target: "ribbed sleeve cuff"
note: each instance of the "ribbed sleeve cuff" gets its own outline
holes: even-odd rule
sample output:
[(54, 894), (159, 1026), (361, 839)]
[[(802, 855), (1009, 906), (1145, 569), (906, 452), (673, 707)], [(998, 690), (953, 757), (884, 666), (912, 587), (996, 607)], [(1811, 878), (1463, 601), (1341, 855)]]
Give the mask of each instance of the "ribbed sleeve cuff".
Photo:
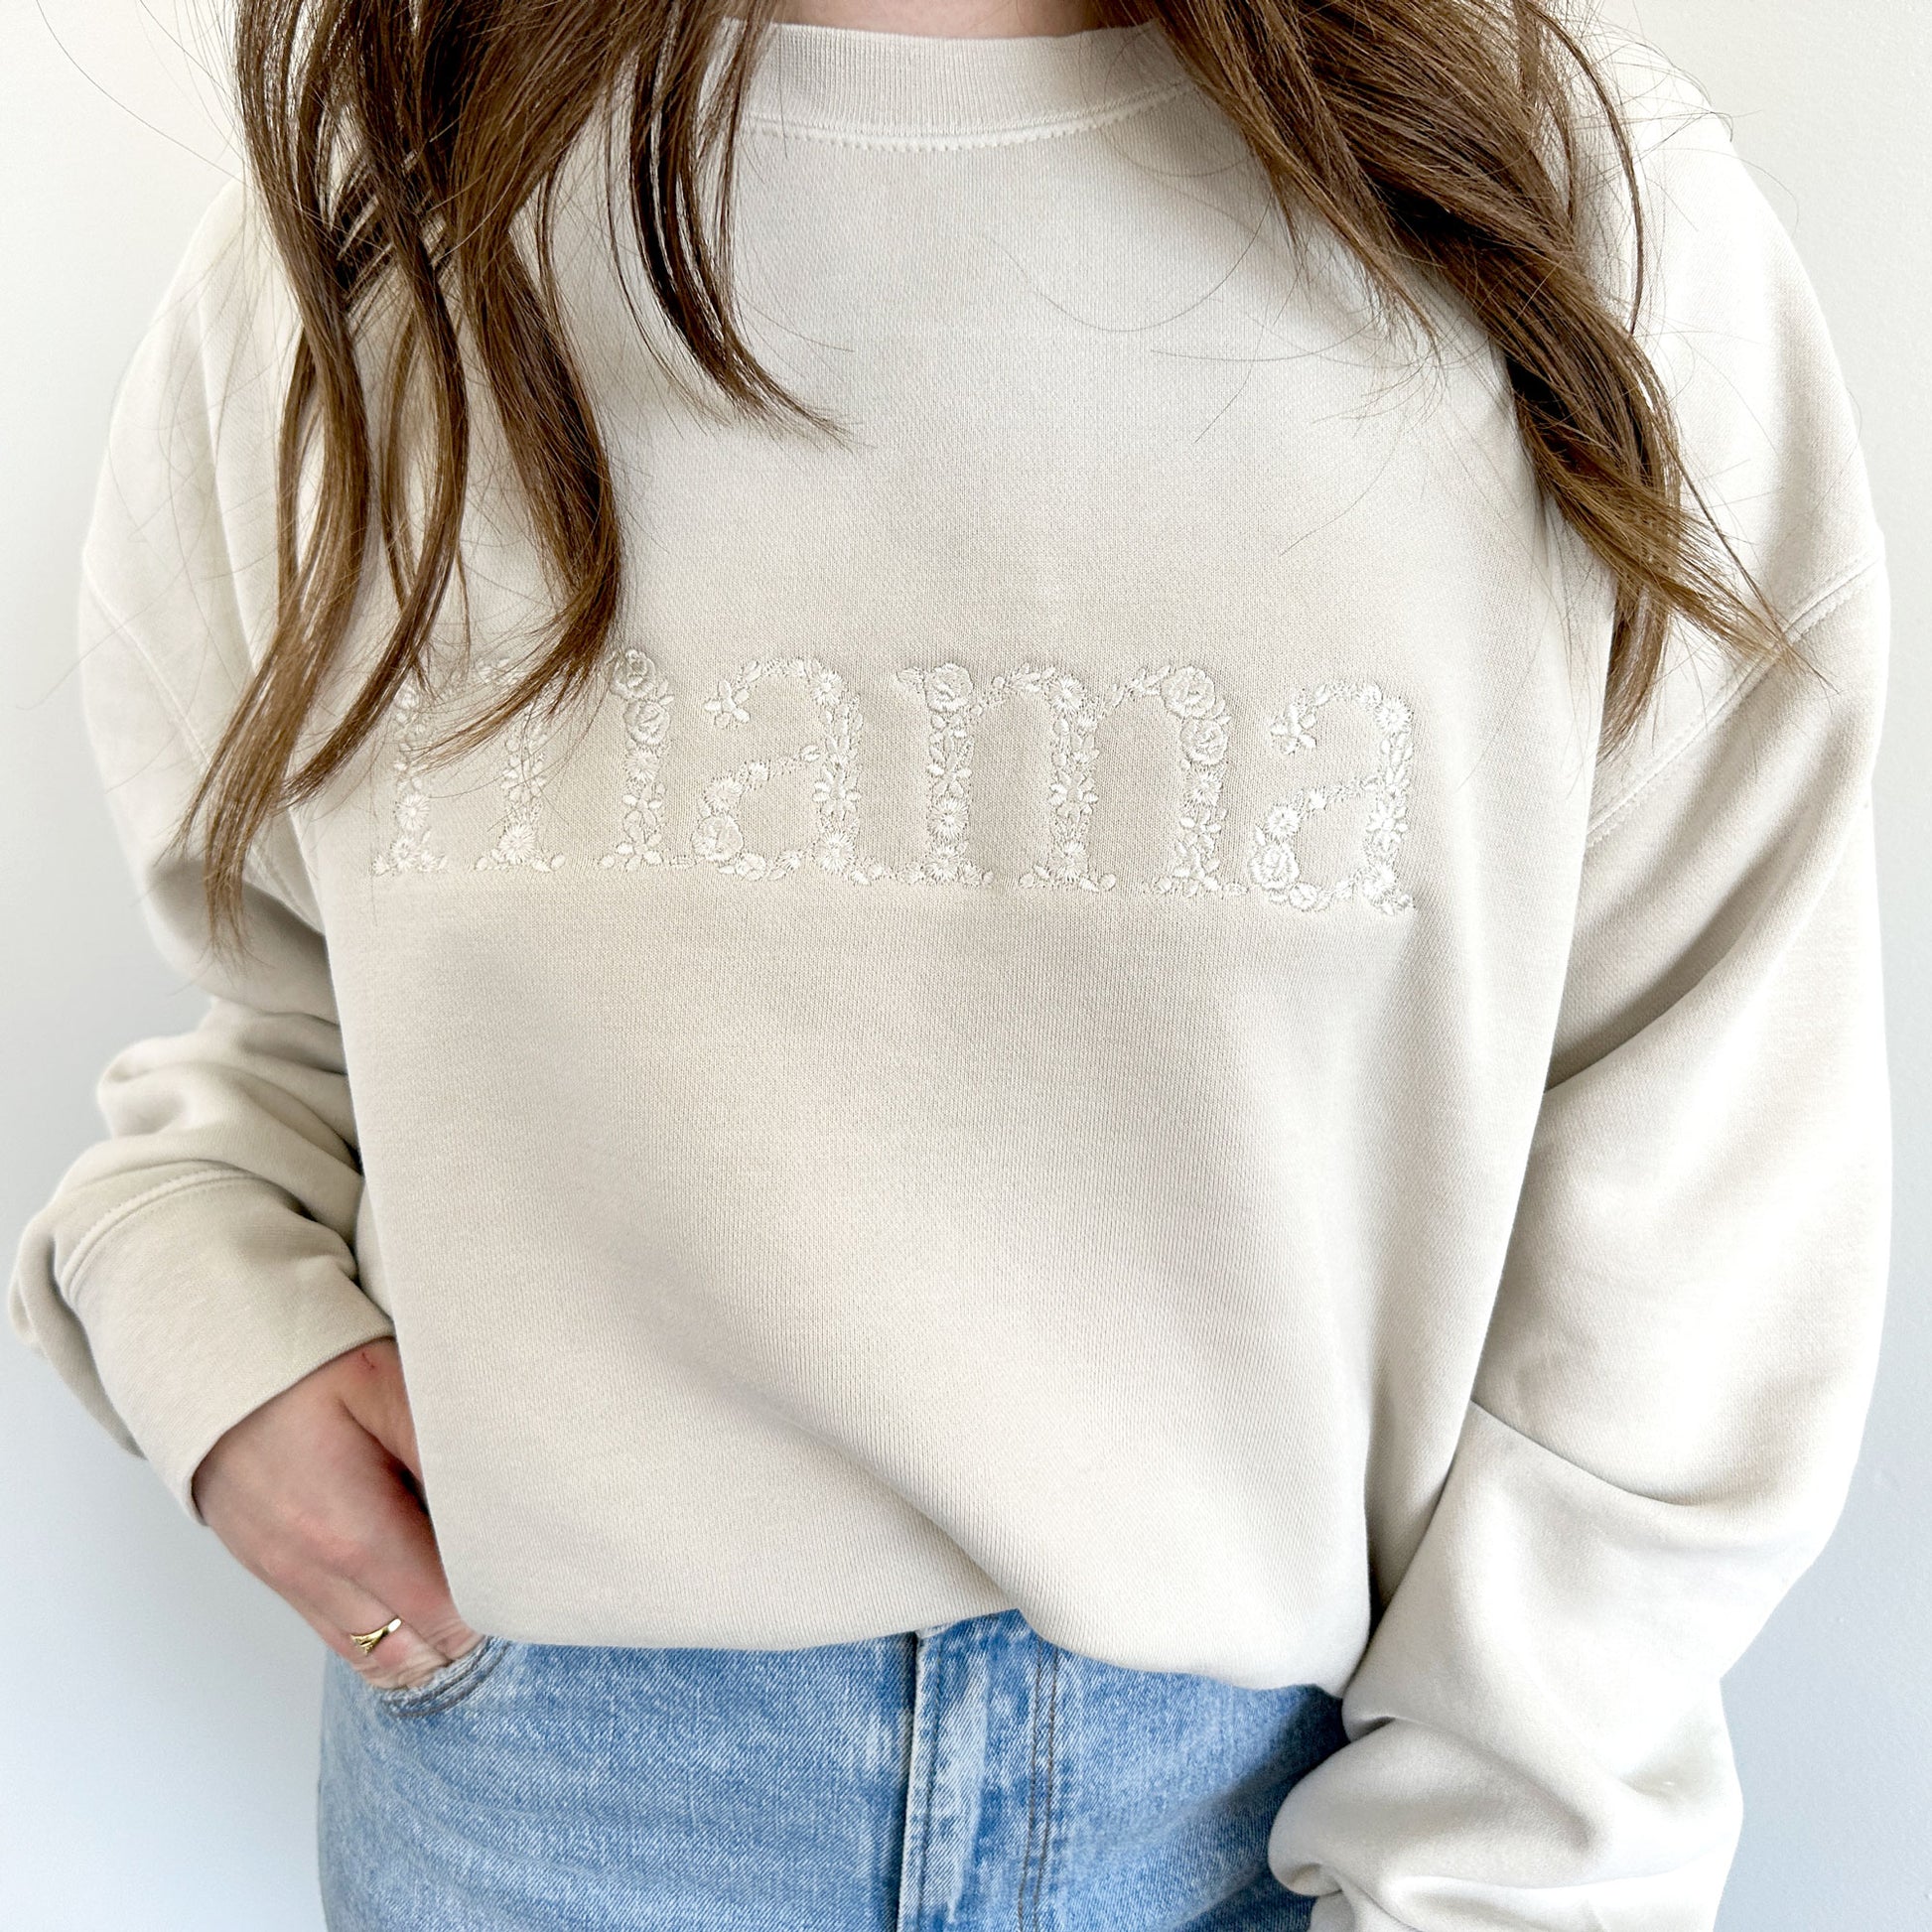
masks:
[(251, 1175), (226, 1171), (179, 1176), (113, 1210), (78, 1243), (65, 1270), (65, 1294), (85, 1330), (94, 1372), (124, 1430), (192, 1520), (203, 1522), (190, 1488), (197, 1465), (224, 1430), (335, 1355), (394, 1331), (390, 1320), (353, 1280), (353, 1254), (337, 1232), (296, 1210), (286, 1192)]

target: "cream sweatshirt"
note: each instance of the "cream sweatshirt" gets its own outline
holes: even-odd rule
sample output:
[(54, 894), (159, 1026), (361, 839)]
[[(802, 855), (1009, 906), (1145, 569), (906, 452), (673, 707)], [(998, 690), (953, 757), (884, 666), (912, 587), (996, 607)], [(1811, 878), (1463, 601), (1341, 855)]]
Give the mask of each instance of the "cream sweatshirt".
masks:
[[(1851, 401), (1795, 249), (1698, 89), (1649, 51), (1616, 44), (1656, 232), (1641, 326), (1679, 408), (1694, 474), (1820, 674), (1751, 669), (1680, 626), (1654, 710), (1626, 749), (1598, 759), (1611, 583), (1536, 490), (1496, 353), (1446, 290), (1438, 367), (1374, 328), (1358, 273), (1318, 229), (1294, 246), (1235, 138), (1150, 28), (963, 43), (785, 25), (755, 77), (737, 214), (744, 309), (758, 352), (850, 430), (844, 442), (731, 420), (624, 301), (588, 163), (562, 209), (570, 329), (618, 467), (629, 591), (596, 701), (439, 767), (424, 743), (534, 650), (546, 590), (486, 433), (467, 530), (474, 654), (448, 614), (438, 674), (322, 798), (277, 820), (251, 865), (247, 963), (207, 958), (196, 868), (160, 851), (270, 628), (274, 435), (293, 315), (244, 188), (217, 196), (124, 379), (84, 559), (80, 690), (107, 796), (160, 953), (209, 996), (200, 1026), (120, 1050), (97, 1085), (107, 1136), (76, 1154), (18, 1246), (13, 1322), (192, 1514), (191, 1472), (220, 1431), (342, 1349), (396, 1335), (455, 1601), (472, 1625), (527, 1641), (784, 1647), (857, 1639), (1017, 1605), (1047, 1638), (1119, 1664), (1341, 1694), (1350, 1741), (1293, 1791), (1270, 1842), (1276, 1874), (1318, 1898), (1314, 1932), (1705, 1932), (1740, 1822), (1719, 1683), (1836, 1524), (1862, 1438), (1885, 1290), (1890, 1167), (1870, 792), (1887, 666), (1887, 581)], [(1633, 263), (1620, 180), (1598, 140), (1583, 156), (1607, 286), (1628, 294)], [(374, 582), (318, 733), (365, 674), (389, 613)]]

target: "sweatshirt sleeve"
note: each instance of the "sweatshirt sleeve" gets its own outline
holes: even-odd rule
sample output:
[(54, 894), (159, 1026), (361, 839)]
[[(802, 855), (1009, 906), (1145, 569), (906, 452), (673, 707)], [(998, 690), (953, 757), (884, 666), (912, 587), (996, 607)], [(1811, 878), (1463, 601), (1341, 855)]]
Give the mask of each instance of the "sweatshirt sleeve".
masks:
[(151, 1462), (179, 1504), (199, 1521), (190, 1484), (199, 1459), (228, 1426), (334, 1355), (392, 1330), (384, 1311), (358, 1287), (354, 1234), (363, 1185), (326, 945), (302, 848), (287, 814), (275, 818), (249, 858), (244, 904), (245, 955), (235, 962), (210, 956), (198, 859), (163, 852), (241, 687), (273, 598), (273, 464), (279, 341), (242, 188), (230, 185), (207, 210), (121, 382), (85, 546), (78, 617), (79, 684), (86, 734), (152, 940), (170, 967), (207, 995), (205, 1014), (189, 1032), (134, 1041), (112, 1056), (94, 1089), (106, 1135), (74, 1158), (19, 1239), (8, 1304), (15, 1332), (45, 1357), (115, 1440)]
[(1690, 108), (1645, 164), (1662, 222), (1651, 344), (1680, 402), (1692, 462), (1816, 670), (1741, 668), (1707, 637), (1674, 636), (1656, 710), (1628, 748), (1598, 759), (1560, 1018), (1498, 1292), (1458, 1443), (1427, 1526), (1342, 1696), (1346, 1744), (1295, 1788), (1275, 1820), (1270, 1864), (1287, 1885), (1316, 1895), (1312, 1932), (1711, 1932), (1742, 1818), (1720, 1683), (1837, 1526), (1862, 1443), (1886, 1292), (1891, 1167), (1871, 789), (1886, 685), (1888, 582), (1849, 400), (1817, 305), (1788, 240), (1716, 120)]

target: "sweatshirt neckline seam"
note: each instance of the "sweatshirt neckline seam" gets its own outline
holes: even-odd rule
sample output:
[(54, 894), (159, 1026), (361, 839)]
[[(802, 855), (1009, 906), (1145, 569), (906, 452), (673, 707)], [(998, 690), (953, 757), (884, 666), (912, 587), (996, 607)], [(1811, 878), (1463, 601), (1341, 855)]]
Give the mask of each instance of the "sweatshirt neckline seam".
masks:
[(1034, 119), (980, 127), (892, 128), (791, 117), (776, 109), (747, 109), (741, 121), (745, 131), (865, 149), (950, 151), (1027, 143), (1089, 132), (1135, 115), (1186, 90), (1191, 83), (1185, 75), (1158, 81), (1099, 106), (1075, 113), (1044, 113)]

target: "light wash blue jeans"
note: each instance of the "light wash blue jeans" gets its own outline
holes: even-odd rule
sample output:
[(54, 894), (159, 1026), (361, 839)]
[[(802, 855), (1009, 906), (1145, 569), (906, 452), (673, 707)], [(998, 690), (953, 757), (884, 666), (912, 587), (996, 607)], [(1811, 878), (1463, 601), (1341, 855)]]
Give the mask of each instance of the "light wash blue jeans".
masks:
[(1343, 1742), (1339, 1703), (1317, 1687), (1245, 1690), (1193, 1675), (1129, 1671), (1055, 1647), (1011, 1610), (897, 1636), (790, 1651), (530, 1645), (491, 1636), (417, 1688), (378, 1692), (332, 1652), (327, 1655), (318, 1814), (323, 1898), (333, 1932), (1305, 1932), (1312, 1901), (1280, 1885), (1265, 1866), (1267, 1830), (1290, 1785)]

